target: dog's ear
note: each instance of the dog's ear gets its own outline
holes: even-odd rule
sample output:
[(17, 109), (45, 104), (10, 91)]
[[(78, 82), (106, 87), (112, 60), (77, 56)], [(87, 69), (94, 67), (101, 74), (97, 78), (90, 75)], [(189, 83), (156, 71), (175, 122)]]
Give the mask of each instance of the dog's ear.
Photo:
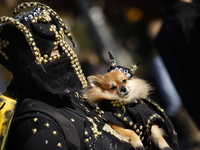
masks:
[(88, 76), (87, 78), (89, 85), (93, 87), (96, 86), (100, 85), (101, 84), (100, 79), (96, 76)]

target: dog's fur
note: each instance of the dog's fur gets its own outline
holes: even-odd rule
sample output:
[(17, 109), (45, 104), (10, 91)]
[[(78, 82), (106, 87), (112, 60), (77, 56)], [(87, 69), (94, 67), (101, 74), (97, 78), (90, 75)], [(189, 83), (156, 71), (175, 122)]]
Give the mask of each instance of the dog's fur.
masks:
[[(138, 78), (134, 78), (128, 79), (124, 73), (120, 71), (111, 71), (113, 72), (109, 72), (104, 75), (89, 76), (87, 79), (88, 79), (88, 88), (84, 90), (84, 95), (87, 96), (88, 100), (96, 104), (102, 103), (101, 102), (101, 100), (119, 100), (125, 102), (123, 103), (128, 103), (135, 99), (147, 98), (149, 94), (149, 93), (152, 89), (150, 85), (146, 83), (147, 82), (143, 80)], [(132, 146), (138, 150), (145, 150), (145, 149), (139, 137), (134, 131), (129, 129), (125, 129), (111, 122), (109, 122), (109, 123), (113, 129), (123, 136), (128, 137)], [(156, 146), (162, 150), (172, 150), (164, 139), (162, 134), (163, 134), (161, 129), (155, 124), (154, 124), (151, 129), (151, 139), (154, 143)]]

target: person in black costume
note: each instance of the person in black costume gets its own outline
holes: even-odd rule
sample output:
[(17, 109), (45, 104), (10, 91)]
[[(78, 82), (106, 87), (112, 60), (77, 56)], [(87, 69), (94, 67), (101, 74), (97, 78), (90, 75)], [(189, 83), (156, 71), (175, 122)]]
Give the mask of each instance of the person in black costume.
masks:
[[(7, 88), (5, 95), (12, 97), (17, 98), (17, 107), (13, 118), (5, 147), (6, 150), (62, 150), (82, 150), (86, 149), (107, 150), (134, 150), (130, 143), (113, 130), (107, 123), (103, 115), (104, 113), (98, 106), (90, 104), (79, 92), (86, 87), (87, 83), (76, 55), (65, 39), (65, 35), (72, 43), (75, 46), (71, 35), (60, 17), (49, 7), (44, 4), (36, 2), (27, 2), (19, 5), (13, 11), (14, 17), (8, 17), (5, 16), (0, 18), (0, 63), (12, 73), (13, 77)], [(171, 125), (175, 141), (172, 142), (176, 150), (176, 133)], [(28, 9), (28, 11), (20, 12)], [(1, 142), (2, 137), (0, 137)]]
[[(185, 138), (189, 139), (190, 143), (194, 145), (196, 144), (200, 145), (200, 133), (199, 129), (200, 125), (198, 99), (199, 101), (199, 90), (200, 78), (199, 80), (200, 73), (197, 68), (200, 68), (200, 61), (199, 63), (200, 56), (200, 52), (199, 48), (200, 38), (199, 39), (200, 33), (200, 5), (199, 1), (187, 0), (175, 0), (170, 2), (167, 8), (167, 14), (164, 20), (163, 25), (157, 36), (155, 40), (155, 46), (159, 53), (165, 65), (175, 87), (179, 95), (182, 100), (183, 106), (186, 109), (181, 111), (174, 119), (175, 122), (177, 122), (177, 126), (181, 128), (180, 130), (186, 135)], [(192, 119), (189, 118), (190, 115)]]

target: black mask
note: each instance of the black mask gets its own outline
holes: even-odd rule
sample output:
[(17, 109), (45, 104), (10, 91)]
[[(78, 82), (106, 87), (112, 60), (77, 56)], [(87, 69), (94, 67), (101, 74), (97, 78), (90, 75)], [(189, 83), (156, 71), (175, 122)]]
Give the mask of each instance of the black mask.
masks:
[[(44, 90), (50, 92), (54, 94), (64, 94), (79, 90), (86, 87), (87, 85), (84, 75), (82, 71), (76, 55), (70, 46), (65, 39), (65, 36), (75, 45), (69, 32), (64, 24), (57, 14), (52, 9), (45, 5), (37, 2), (23, 3), (14, 9), (14, 17), (0, 17), (0, 37), (0, 44), (4, 46), (0, 48), (0, 63), (5, 67), (12, 73), (13, 77), (14, 83), (21, 84), (27, 82), (27, 87), (29, 82), (37, 85)], [(60, 55), (51, 56), (51, 50), (58, 45)], [(29, 8), (33, 8), (30, 10), (22, 13), (18, 13), (23, 9), (26, 9)]]

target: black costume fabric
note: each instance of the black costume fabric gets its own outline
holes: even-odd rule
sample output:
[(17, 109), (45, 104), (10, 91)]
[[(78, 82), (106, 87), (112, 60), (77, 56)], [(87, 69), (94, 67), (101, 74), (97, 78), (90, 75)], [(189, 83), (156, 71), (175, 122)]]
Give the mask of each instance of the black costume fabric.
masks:
[[(49, 96), (45, 95), (38, 97), (38, 100), (44, 102), (49, 105), (55, 107), (61, 114), (65, 116), (67, 120), (71, 121), (75, 127), (79, 135), (79, 139), (81, 143), (80, 148), (82, 150), (86, 149), (90, 150), (92, 149), (97, 150), (101, 149), (108, 150), (135, 150), (128, 142), (123, 142), (118, 138), (109, 132), (104, 130), (105, 122), (101, 115), (101, 110), (97, 111), (96, 107), (93, 106), (87, 103), (82, 102), (82, 101), (72, 94), (73, 95), (65, 95), (65, 101), (61, 101), (58, 97), (50, 94)], [(14, 117), (14, 121), (11, 127), (7, 145), (6, 150), (35, 150), (33, 149), (42, 150), (51, 150), (61, 149), (66, 150), (71, 148), (67, 146), (65, 139), (61, 130), (57, 124), (54, 119), (49, 119), (49, 116), (43, 113), (35, 111), (31, 111), (28, 113), (23, 114), (16, 113), (17, 116)], [(31, 101), (35, 99), (27, 99), (30, 101), (30, 105), (32, 105)], [(18, 107), (26, 101), (25, 99)], [(22, 112), (24, 110), (18, 110)], [(74, 138), (71, 134), (71, 138)]]
[[(153, 109), (148, 105), (141, 99), (142, 100), (136, 100), (128, 104), (120, 105), (117, 106), (116, 102), (112, 101), (103, 100), (100, 105), (99, 107), (104, 111), (104, 115), (103, 115), (106, 120), (114, 123), (124, 128), (133, 130), (140, 138), (145, 148), (149, 150), (153, 150), (156, 149), (156, 148), (153, 143), (149, 143), (150, 139), (151, 132), (151, 128), (153, 124), (157, 124), (160, 128), (164, 126), (164, 124), (168, 124), (167, 120), (166, 123), (163, 118), (159, 115), (158, 116), (158, 112)], [(176, 144), (178, 143), (175, 143), (171, 146), (175, 149), (177, 149)], [(176, 139), (176, 135), (172, 135), (174, 136), (170, 138), (172, 138)]]
[(199, 97), (200, 72), (198, 70), (200, 67), (200, 50), (199, 52), (200, 44), (200, 6), (199, 2), (188, 3), (177, 1), (170, 5), (167, 15), (165, 19), (162, 27), (156, 39), (155, 44), (156, 48), (160, 54), (168, 71), (173, 82), (183, 102), (184, 107), (185, 107), (193, 118), (199, 127), (200, 126), (198, 101)]
[[(152, 125), (155, 124), (164, 129), (167, 135), (166, 139), (165, 139), (169, 144), (172, 149), (177, 150), (179, 149), (178, 144), (177, 135), (172, 124), (170, 120), (165, 113), (160, 107), (160, 106), (149, 99), (142, 99), (140, 100), (136, 100), (133, 102), (129, 104), (118, 106), (116, 107), (112, 101), (103, 100), (99, 107), (102, 112), (103, 109), (102, 115), (103, 119), (107, 122), (111, 122), (124, 128), (133, 130), (140, 138), (145, 148), (146, 149), (150, 150), (154, 150), (159, 149), (150, 141), (151, 129)], [(114, 136), (118, 137), (121, 141), (126, 143), (126, 140), (119, 136), (120, 135), (116, 135)], [(111, 131), (111, 134), (113, 134), (113, 131)]]
[[(152, 143), (146, 142), (149, 138), (151, 125), (156, 122), (162, 126), (163, 124), (163, 119), (158, 115), (155, 112), (156, 109), (147, 109), (146, 103), (133, 103), (128, 106), (127, 105), (126, 114), (123, 109), (112, 109), (116, 112), (112, 116), (106, 109), (106, 107), (102, 110), (98, 107), (85, 101), (81, 97), (81, 95), (77, 96), (77, 93), (65, 96), (63, 102), (58, 96), (43, 92), (45, 93), (37, 97), (37, 100), (29, 97), (28, 100), (40, 101), (45, 103), (55, 108), (68, 120), (72, 122), (76, 129), (79, 135), (79, 141), (81, 142), (80, 149), (82, 150), (86, 149), (91, 150), (91, 149), (98, 150), (102, 149), (107, 150), (135, 150), (132, 146), (110, 127), (106, 122), (110, 120), (119, 125), (123, 127), (129, 128), (135, 130), (136, 133), (141, 136), (141, 139), (146, 146), (148, 146), (147, 150), (152, 150), (156, 149)], [(22, 110), (18, 110), (15, 117), (11, 127), (6, 149), (7, 150), (35, 150), (33, 149), (42, 150), (51, 150), (61, 149), (65, 150), (70, 149), (62, 132), (56, 121), (45, 114), (37, 111), (33, 111), (33, 109), (29, 112), (23, 113), (19, 115), (18, 111), (24, 112)], [(171, 143), (174, 150), (178, 149), (176, 144)], [(25, 98), (21, 103), (18, 103), (18, 107), (27, 101)], [(34, 107), (33, 103), (29, 103), (30, 107)], [(104, 104), (109, 105), (106, 100)], [(177, 137), (170, 137), (172, 140)], [(70, 139), (71, 138), (76, 138), (71, 135)], [(168, 123), (166, 119), (164, 123)], [(133, 124), (129, 124), (132, 120)], [(124, 114), (120, 116), (118, 114)], [(124, 118), (128, 118), (125, 121)]]

